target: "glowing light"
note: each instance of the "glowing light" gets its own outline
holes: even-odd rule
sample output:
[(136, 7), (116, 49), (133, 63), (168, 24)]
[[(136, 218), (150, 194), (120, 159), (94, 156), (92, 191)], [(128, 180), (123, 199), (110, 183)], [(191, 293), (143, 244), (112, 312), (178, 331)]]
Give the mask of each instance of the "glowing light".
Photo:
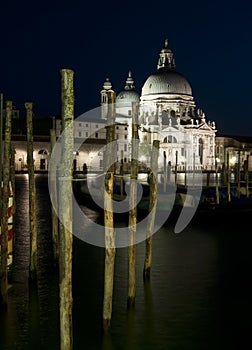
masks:
[(233, 165), (236, 163), (236, 158), (234, 155), (229, 161), (230, 164)]

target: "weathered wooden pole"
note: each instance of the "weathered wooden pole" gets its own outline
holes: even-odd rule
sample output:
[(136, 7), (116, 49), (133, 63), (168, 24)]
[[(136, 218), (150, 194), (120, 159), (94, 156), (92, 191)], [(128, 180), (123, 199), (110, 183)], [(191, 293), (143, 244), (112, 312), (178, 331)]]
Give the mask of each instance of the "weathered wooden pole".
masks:
[(187, 163), (185, 160), (184, 169), (184, 185), (186, 189), (187, 183)]
[[(59, 226), (58, 216), (55, 209), (56, 208), (58, 207), (57, 188), (57, 171), (55, 162), (52, 162), (51, 166), (51, 170), (52, 184), (53, 188), (51, 189), (54, 195), (55, 200), (54, 205), (53, 207), (52, 205), (52, 236), (53, 248), (54, 260), (56, 264), (58, 262), (59, 250), (58, 242)], [(51, 154), (56, 143), (56, 133), (55, 129), (51, 129), (50, 131), (51, 149)]]
[(224, 148), (224, 161), (222, 169), (222, 185), (225, 187), (227, 184), (227, 166), (226, 164), (227, 160), (227, 156), (228, 150), (227, 152), (226, 148)]
[(194, 152), (193, 155), (193, 188), (195, 185), (195, 170), (196, 172), (195, 165), (195, 159), (196, 157)]
[(34, 171), (33, 146), (33, 104), (30, 102), (26, 102), (25, 105), (26, 110), (27, 132), (27, 160), (29, 183), (29, 217), (30, 239), (30, 279), (35, 281), (37, 272), (37, 232), (36, 209), (36, 193)]
[(177, 174), (178, 160), (178, 152), (176, 149), (175, 158), (175, 185), (177, 188)]
[(164, 150), (163, 155), (163, 163), (164, 169), (163, 173), (164, 177), (164, 184), (162, 185), (164, 185), (163, 189), (165, 193), (166, 192), (167, 178), (167, 164), (166, 153)]
[(2, 188), (3, 170), (3, 95), (4, 94), (0, 93), (0, 227), (1, 229), (2, 221), (2, 211), (3, 207), (2, 203)]
[(210, 172), (211, 171), (207, 170), (207, 187), (210, 187)]
[(170, 185), (171, 179), (171, 174), (172, 170), (171, 161), (168, 161), (167, 168), (167, 181), (168, 185)]
[(121, 196), (123, 196), (124, 186), (124, 176), (123, 161), (123, 151), (121, 151), (121, 155), (120, 168), (119, 177), (120, 175), (120, 192)]
[(136, 102), (132, 102), (132, 134), (131, 167), (130, 195), (129, 228), (129, 235), (128, 258), (128, 295), (127, 304), (128, 308), (135, 306), (136, 282), (136, 273), (135, 269), (136, 261), (136, 253), (135, 240), (137, 220), (137, 189), (138, 167), (138, 153), (139, 143), (138, 126), (139, 128), (138, 122), (139, 104)]
[(0, 93), (0, 183), (2, 180), (2, 165), (3, 167), (2, 160), (3, 162), (2, 151), (3, 151), (2, 146), (3, 126), (3, 95), (4, 94)]
[(230, 181), (231, 179), (230, 178), (231, 176), (230, 171), (229, 156), (229, 152), (227, 152), (227, 190), (228, 202), (232, 201), (231, 200), (231, 191), (230, 184), (231, 186)]
[(146, 245), (145, 257), (143, 274), (144, 280), (150, 279), (150, 273), (152, 261), (152, 239), (155, 220), (156, 213), (157, 195), (157, 188), (158, 184), (157, 181), (158, 165), (159, 145), (160, 141), (154, 140), (153, 142), (151, 162), (151, 170), (149, 178), (150, 184), (149, 213), (147, 226)]
[(218, 165), (216, 157), (215, 159), (215, 183), (216, 199), (216, 203), (218, 206), (219, 202), (219, 190), (218, 175)]
[(16, 210), (15, 191), (15, 149), (13, 145), (11, 145), (11, 152), (10, 171), (10, 178), (12, 190), (12, 230), (11, 243), (12, 253), (11, 251), (12, 257), (12, 264), (14, 263), (15, 253), (14, 255), (15, 249), (14, 245), (15, 243), (15, 218)]
[(105, 178), (104, 201), (104, 212), (105, 246), (105, 259), (104, 282), (103, 312), (102, 318), (103, 324), (103, 330), (104, 334), (108, 334), (110, 330), (112, 313), (113, 293), (114, 272), (115, 254), (116, 251), (115, 244), (114, 221), (113, 216), (113, 197), (114, 175), (114, 155), (115, 147), (114, 143), (115, 139), (115, 93), (112, 91), (108, 93), (108, 109), (106, 133), (106, 140), (105, 163), (105, 169), (106, 173)]
[(8, 216), (9, 194), (10, 168), (11, 137), (11, 129), (12, 107), (12, 101), (6, 101), (6, 114), (5, 127), (4, 150), (3, 177), (2, 199), (1, 208), (2, 206), (1, 239), (1, 300), (2, 306), (7, 308), (8, 298)]
[(72, 246), (73, 242), (72, 231), (72, 182), (74, 138), (73, 132), (74, 112), (74, 95), (73, 78), (74, 74), (73, 70), (67, 69), (61, 69), (61, 102), (62, 124), (63, 132), (61, 142), (61, 158), (59, 184), (59, 198), (58, 202), (60, 223), (59, 228), (59, 282), (60, 304), (60, 350), (71, 350), (73, 346), (72, 317), (72, 307), (73, 303), (72, 294)]
[(249, 195), (249, 155), (247, 155), (246, 160), (245, 176), (246, 180), (246, 196), (248, 199)]
[(237, 172), (237, 192), (238, 198), (240, 198), (240, 194), (241, 190), (240, 192), (241, 186), (240, 188), (241, 182), (240, 184), (241, 180), (241, 176), (240, 172), (241, 170), (241, 166), (240, 161), (241, 163), (240, 151), (238, 151), (238, 157)]

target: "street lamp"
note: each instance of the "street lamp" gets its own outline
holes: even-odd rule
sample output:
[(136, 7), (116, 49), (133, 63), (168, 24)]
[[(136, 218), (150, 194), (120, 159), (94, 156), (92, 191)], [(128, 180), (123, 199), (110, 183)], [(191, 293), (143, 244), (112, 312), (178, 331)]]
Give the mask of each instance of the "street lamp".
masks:
[(91, 170), (93, 158), (94, 157), (94, 153), (92, 152), (89, 153), (90, 163), (90, 170)]

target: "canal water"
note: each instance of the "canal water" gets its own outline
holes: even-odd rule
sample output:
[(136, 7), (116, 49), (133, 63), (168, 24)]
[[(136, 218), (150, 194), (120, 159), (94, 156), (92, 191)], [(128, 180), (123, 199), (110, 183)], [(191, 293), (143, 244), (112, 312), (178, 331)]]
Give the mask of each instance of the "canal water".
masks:
[[(104, 250), (74, 238), (73, 256), (73, 329), (74, 349), (105, 350), (182, 350), (245, 349), (251, 341), (251, 298), (252, 294), (251, 273), (252, 264), (251, 253), (251, 212), (238, 213), (232, 212), (216, 218), (214, 213), (196, 215), (186, 229), (179, 234), (174, 234), (174, 225), (168, 221), (153, 237), (153, 261), (150, 283), (143, 284), (142, 274), (145, 250), (144, 242), (137, 244), (136, 248), (137, 258), (136, 271), (137, 275), (136, 302), (134, 311), (127, 311), (127, 248), (119, 248), (116, 252), (116, 258), (111, 336), (102, 337), (101, 322), (103, 289)], [(20, 173), (16, 178), (16, 227), (15, 254), (12, 286), (9, 291), (9, 299), (8, 310), (0, 312), (0, 350), (39, 350), (60, 349), (59, 334), (59, 318), (58, 275), (52, 259), (50, 202), (47, 184), (47, 175), (36, 174), (38, 242), (38, 286), (28, 286), (29, 245), (28, 200), (28, 176)], [(91, 217), (96, 221), (99, 214), (83, 206), (83, 209)]]

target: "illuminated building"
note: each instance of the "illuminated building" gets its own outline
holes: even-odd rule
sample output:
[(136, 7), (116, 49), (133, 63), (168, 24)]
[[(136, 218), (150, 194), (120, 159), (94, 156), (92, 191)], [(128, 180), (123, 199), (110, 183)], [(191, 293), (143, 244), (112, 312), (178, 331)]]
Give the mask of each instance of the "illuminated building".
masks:
[[(175, 61), (171, 50), (168, 46), (168, 42), (166, 39), (165, 44), (159, 56), (156, 72), (148, 76), (141, 90), (141, 95), (136, 91), (131, 71), (129, 72), (124, 90), (118, 93), (116, 97), (116, 123), (128, 125), (129, 129), (128, 137), (129, 143), (131, 138), (132, 108), (132, 102), (139, 102), (139, 131), (142, 149), (146, 150), (148, 144), (151, 145), (154, 139), (160, 140), (160, 155), (159, 160), (162, 165), (162, 157), (165, 151), (168, 160), (174, 165), (176, 156), (178, 166), (185, 166), (189, 169), (196, 168), (210, 169), (214, 167), (215, 161), (215, 138), (216, 130), (214, 121), (207, 121), (205, 114), (199, 107), (195, 113), (196, 105), (194, 99), (191, 86), (187, 79), (180, 73), (176, 69)], [(107, 94), (114, 89), (108, 77), (103, 86), (101, 93), (101, 109), (102, 119), (106, 119), (108, 107), (108, 101)], [(143, 152), (141, 156), (143, 160), (148, 161), (149, 154)], [(131, 156), (128, 152), (124, 156), (125, 159)]]

